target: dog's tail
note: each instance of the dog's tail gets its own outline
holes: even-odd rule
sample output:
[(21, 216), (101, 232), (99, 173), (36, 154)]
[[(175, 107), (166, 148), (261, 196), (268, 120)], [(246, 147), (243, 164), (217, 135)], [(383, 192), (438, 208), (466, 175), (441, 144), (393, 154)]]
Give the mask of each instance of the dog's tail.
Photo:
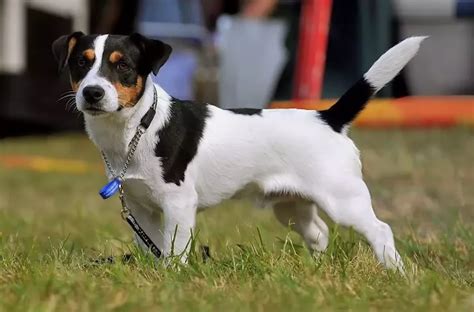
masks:
[(411, 37), (406, 39), (390, 49), (380, 57), (364, 75), (364, 76), (347, 91), (343, 95), (330, 109), (319, 112), (321, 118), (336, 132), (341, 132), (350, 122), (354, 120), (358, 113), (364, 109), (368, 100), (396, 76), (407, 63), (414, 57), (418, 50), (422, 42), (426, 37)]

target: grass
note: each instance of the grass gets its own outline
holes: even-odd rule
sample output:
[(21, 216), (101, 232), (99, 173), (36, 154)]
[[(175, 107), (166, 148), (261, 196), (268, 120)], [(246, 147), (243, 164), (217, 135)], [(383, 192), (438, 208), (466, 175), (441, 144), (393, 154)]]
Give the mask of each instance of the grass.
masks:
[[(474, 137), (472, 129), (460, 128), (449, 130), (383, 131), (354, 130), (353, 137), (362, 151), (365, 175), (373, 196), (374, 206), (379, 217), (392, 225), (399, 249), (407, 265), (406, 277), (385, 270), (378, 264), (366, 242), (353, 232), (333, 226), (330, 245), (327, 252), (317, 257), (311, 257), (299, 238), (277, 223), (268, 211), (251, 208), (251, 202), (231, 201), (199, 215), (196, 243), (210, 245), (213, 259), (204, 263), (198, 254), (193, 255), (189, 265), (181, 266), (173, 262), (166, 268), (135, 249), (127, 225), (119, 218), (119, 203), (117, 199), (102, 201), (96, 193), (105, 180), (100, 169), (81, 174), (42, 172), (0, 166), (0, 311), (100, 311), (165, 310), (169, 311), (250, 310), (357, 310), (472, 311), (474, 307), (474, 207)], [(16, 154), (81, 159), (95, 166), (101, 163), (98, 154), (85, 137), (79, 134), (47, 137), (0, 140), (0, 155)], [(91, 260), (104, 256), (119, 255), (132, 251), (135, 260), (127, 263), (97, 264)]]

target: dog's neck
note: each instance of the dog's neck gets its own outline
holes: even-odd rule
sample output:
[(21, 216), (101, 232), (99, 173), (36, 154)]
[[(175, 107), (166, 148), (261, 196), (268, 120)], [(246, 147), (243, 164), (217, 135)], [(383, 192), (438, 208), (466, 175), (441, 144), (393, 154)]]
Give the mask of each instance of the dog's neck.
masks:
[(85, 115), (85, 128), (90, 138), (99, 149), (109, 155), (117, 155), (125, 156), (128, 149), (128, 145), (135, 134), (142, 117), (143, 117), (153, 104), (154, 94), (153, 88), (156, 88), (157, 94), (157, 104), (156, 113), (152, 122), (145, 136), (151, 137), (150, 135), (156, 136), (157, 129), (161, 128), (169, 118), (169, 106), (171, 98), (162, 88), (154, 84), (150, 76), (146, 80), (144, 93), (135, 106), (130, 108), (125, 108), (118, 112), (109, 114), (105, 116), (93, 116)]

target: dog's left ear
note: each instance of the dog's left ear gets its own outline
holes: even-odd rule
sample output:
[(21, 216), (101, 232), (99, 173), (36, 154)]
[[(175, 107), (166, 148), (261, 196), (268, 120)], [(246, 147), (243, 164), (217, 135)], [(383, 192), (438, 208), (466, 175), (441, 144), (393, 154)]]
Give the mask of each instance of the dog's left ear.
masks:
[(65, 35), (60, 37), (53, 42), (52, 47), (52, 51), (55, 58), (58, 63), (58, 73), (62, 72), (65, 68), (67, 64), (70, 55), (79, 38), (85, 35), (81, 31), (75, 32), (69, 35)]
[(137, 45), (143, 54), (147, 65), (149, 70), (153, 72), (156, 75), (161, 67), (163, 66), (168, 59), (172, 51), (171, 46), (159, 40), (149, 39), (137, 33), (133, 33), (135, 34), (130, 35), (130, 39)]

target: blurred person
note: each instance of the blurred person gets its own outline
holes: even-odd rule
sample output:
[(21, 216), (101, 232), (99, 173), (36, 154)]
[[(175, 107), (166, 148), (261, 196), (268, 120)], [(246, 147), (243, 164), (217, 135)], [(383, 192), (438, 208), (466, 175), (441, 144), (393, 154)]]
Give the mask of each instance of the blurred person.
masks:
[(268, 17), (272, 13), (276, 6), (278, 2), (277, 0), (249, 0), (244, 2), (243, 8), (241, 10), (241, 15), (247, 18), (261, 18)]
[(276, 18), (284, 21), (287, 26), (287, 32), (284, 43), (288, 54), (287, 60), (274, 91), (273, 100), (287, 100), (291, 99), (293, 91), (293, 81), (296, 65), (298, 40), (301, 8), (301, 0), (249, 0), (244, 2), (240, 13), (243, 17), (250, 18)]
[[(375, 0), (359, 1), (351, 1), (333, 0), (324, 74), (323, 98), (337, 97), (366, 67), (377, 56), (400, 37), (397, 34), (398, 27), (393, 18), (393, 13), (390, 3)], [(284, 42), (287, 54), (287, 60), (280, 76), (272, 100), (292, 100), (299, 38), (300, 19), (303, 1), (299, 0), (249, 0), (245, 1), (233, 0), (228, 1), (216, 0), (203, 0), (207, 19), (207, 26), (213, 31), (216, 27), (216, 20), (222, 14), (229, 14), (255, 20), (263, 20), (273, 18), (284, 21), (287, 26), (287, 34)], [(407, 95), (408, 91), (402, 74), (395, 79), (394, 83), (383, 91), (382, 95), (392, 95), (400, 96)]]
[(272, 98), (279, 100), (287, 100), (292, 97), (293, 85), (293, 78), (296, 65), (296, 58), (298, 42), (299, 26), (299, 20), (301, 8), (301, 0), (246, 0), (242, 1), (236, 0), (227, 1), (203, 0), (203, 4), (207, 19), (206, 24), (210, 30), (214, 31), (216, 27), (216, 21), (220, 15), (227, 14), (244, 18), (251, 20), (260, 20), (277, 19), (284, 22), (286, 26), (286, 35), (283, 43), (286, 50), (287, 56), (283, 69), (277, 78), (276, 88), (274, 90)]
[[(268, 104), (272, 98), (287, 99), (291, 97), (298, 38), (299, 18), (301, 1), (295, 0), (263, 0), (229, 1), (203, 0), (203, 4), (207, 18), (206, 23), (211, 31), (217, 30), (218, 34), (235, 36), (235, 41), (241, 42), (237, 49), (221, 47), (220, 64), (221, 72), (225, 72), (223, 78), (228, 80), (227, 82), (220, 80), (221, 100), (229, 103), (219, 103), (229, 108), (238, 107), (244, 105), (259, 108)], [(253, 55), (255, 50), (261, 52), (251, 59), (254, 63), (239, 64), (239, 70), (231, 70), (231, 65), (223, 65), (228, 69), (222, 69), (222, 59), (238, 65), (238, 53), (244, 56)], [(225, 18), (224, 27), (241, 27), (242, 32), (230, 30), (230, 33), (224, 29), (219, 29), (217, 20), (224, 15), (231, 15), (233, 18)], [(273, 32), (281, 32), (279, 23), (284, 26), (283, 34), (280, 39), (274, 37), (281, 37)], [(264, 39), (254, 43), (251, 38), (255, 37), (257, 33)], [(258, 85), (252, 86), (245, 77), (252, 77)], [(256, 74), (267, 71), (267, 76), (257, 77), (252, 74), (252, 70)], [(248, 92), (246, 98), (237, 98)], [(231, 103), (229, 98), (235, 98), (235, 104)], [(280, 53), (284, 54), (282, 66), (280, 62), (282, 57)], [(261, 83), (259, 78), (263, 78), (267, 82)], [(270, 96), (266, 96), (268, 87), (270, 92)], [(255, 34), (249, 29), (254, 27)], [(265, 30), (274, 27), (274, 31)], [(255, 44), (255, 48), (248, 45)], [(265, 99), (262, 104), (262, 95)], [(268, 36), (263, 35), (269, 31)], [(283, 52), (277, 52), (281, 48)], [(228, 90), (234, 86), (234, 90)], [(235, 84), (231, 83), (233, 78)], [(231, 55), (221, 55), (227, 53)], [(233, 56), (237, 60), (232, 60)], [(260, 61), (256, 59), (262, 57)]]

